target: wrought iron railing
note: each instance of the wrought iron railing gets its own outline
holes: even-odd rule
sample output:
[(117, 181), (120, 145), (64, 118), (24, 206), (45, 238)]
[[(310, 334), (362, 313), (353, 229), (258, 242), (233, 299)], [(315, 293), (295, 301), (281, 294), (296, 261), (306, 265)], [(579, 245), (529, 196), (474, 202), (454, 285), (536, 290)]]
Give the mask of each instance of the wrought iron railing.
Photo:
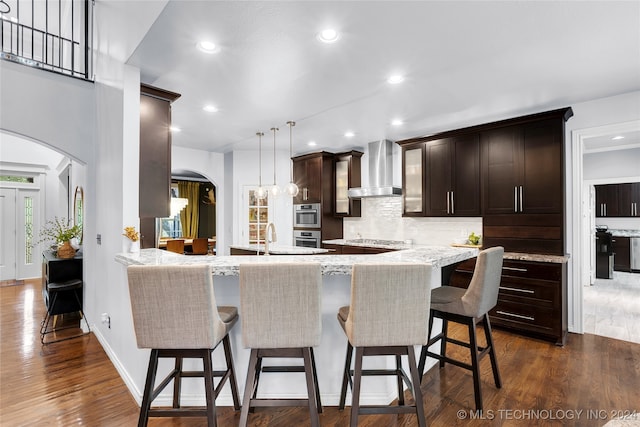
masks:
[(92, 1), (88, 0), (0, 0), (1, 23), (0, 34), (0, 41), (3, 59), (8, 60), (75, 77), (92, 80), (92, 56), (91, 52), (92, 16)]

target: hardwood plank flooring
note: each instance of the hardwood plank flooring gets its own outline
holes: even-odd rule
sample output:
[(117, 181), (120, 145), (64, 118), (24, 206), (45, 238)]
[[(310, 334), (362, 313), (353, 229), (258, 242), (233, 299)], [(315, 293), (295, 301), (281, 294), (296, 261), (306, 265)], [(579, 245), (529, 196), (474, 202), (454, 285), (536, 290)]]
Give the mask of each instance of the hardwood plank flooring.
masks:
[[(616, 414), (636, 411), (635, 423), (640, 426), (640, 345), (599, 336), (570, 334), (565, 347), (558, 347), (551, 343), (523, 337), (500, 330), (493, 330), (503, 384), (502, 390), (494, 387), (488, 358), (482, 361), (482, 388), (485, 410), (484, 419), (469, 419), (474, 407), (472, 378), (469, 372), (449, 365), (442, 369), (434, 368), (424, 376), (422, 386), (427, 423), (431, 426), (602, 426)], [(25, 284), (0, 288), (0, 425), (4, 427), (25, 426), (136, 426), (139, 408), (93, 334), (41, 347), (38, 330), (44, 313), (39, 281), (29, 280)], [(249, 419), (251, 426), (289, 427), (310, 425), (307, 410), (302, 408), (256, 409)], [(415, 417), (407, 415), (360, 416), (361, 427), (417, 426)], [(341, 412), (335, 407), (326, 407), (320, 418), (322, 426), (348, 426), (349, 408)], [(150, 419), (149, 427), (193, 427), (205, 425), (204, 419)], [(218, 408), (218, 423), (223, 427), (237, 425), (240, 414), (227, 407)], [(244, 381), (245, 372), (238, 372), (240, 381)], [(462, 357), (463, 351), (455, 349), (456, 357)], [(453, 329), (457, 335), (463, 336), (461, 329)]]

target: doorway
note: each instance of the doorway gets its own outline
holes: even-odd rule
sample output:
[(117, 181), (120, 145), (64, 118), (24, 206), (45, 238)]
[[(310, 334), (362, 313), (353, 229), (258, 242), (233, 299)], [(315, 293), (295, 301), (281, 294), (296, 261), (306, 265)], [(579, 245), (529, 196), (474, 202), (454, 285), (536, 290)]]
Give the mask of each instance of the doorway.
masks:
[(34, 278), (41, 275), (40, 245), (36, 243), (38, 237), (33, 233), (40, 228), (41, 216), (41, 192), (39, 186), (39, 175), (20, 172), (3, 172), (1, 176), (0, 199), (0, 281)]
[[(640, 171), (637, 167), (640, 162), (640, 120), (572, 131), (574, 182), (573, 188), (575, 220), (572, 224), (574, 268), (574, 278), (570, 292), (574, 293), (572, 299), (574, 331), (580, 333), (584, 332), (637, 342), (640, 338), (629, 333), (624, 307), (629, 304), (640, 306), (640, 274), (614, 272), (614, 279), (603, 280), (595, 278), (595, 227), (602, 224), (603, 218), (595, 219), (594, 185), (640, 181)], [(605, 223), (612, 229), (640, 229), (640, 218), (604, 218)], [(625, 138), (612, 139), (617, 136)]]
[(172, 173), (171, 196), (177, 198), (186, 199), (186, 204), (180, 211), (174, 212), (173, 217), (162, 219), (161, 239), (181, 237), (193, 238), (198, 237), (203, 238), (216, 239), (217, 229), (217, 187), (206, 177), (194, 171), (184, 170), (174, 171)]

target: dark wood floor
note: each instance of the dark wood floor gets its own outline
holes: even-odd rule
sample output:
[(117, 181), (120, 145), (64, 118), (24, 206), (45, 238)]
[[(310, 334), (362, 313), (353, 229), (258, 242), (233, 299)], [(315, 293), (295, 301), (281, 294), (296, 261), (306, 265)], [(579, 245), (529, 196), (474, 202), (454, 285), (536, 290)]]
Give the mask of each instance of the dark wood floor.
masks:
[[(482, 383), (486, 420), (469, 420), (469, 414), (473, 407), (472, 379), (468, 372), (453, 366), (430, 370), (423, 380), (424, 405), (428, 423), (432, 426), (556, 426), (602, 426), (616, 414), (637, 411), (636, 421), (640, 424), (640, 345), (592, 335), (570, 335), (565, 348), (496, 330), (494, 335), (504, 386), (499, 390), (494, 387), (488, 359), (482, 362)], [(0, 426), (135, 426), (139, 408), (93, 334), (72, 340), (41, 347), (38, 330), (44, 310), (38, 281), (26, 281), (24, 285), (0, 287)], [(259, 409), (249, 417), (251, 425), (282, 427), (309, 425), (306, 409)], [(361, 426), (416, 426), (415, 416), (361, 416)], [(348, 426), (348, 410), (341, 412), (334, 407), (327, 407), (321, 417), (322, 426)], [(151, 419), (149, 426), (203, 426), (204, 419)], [(218, 420), (220, 426), (236, 426), (240, 415), (229, 408), (219, 408)], [(243, 381), (245, 372), (237, 374)]]

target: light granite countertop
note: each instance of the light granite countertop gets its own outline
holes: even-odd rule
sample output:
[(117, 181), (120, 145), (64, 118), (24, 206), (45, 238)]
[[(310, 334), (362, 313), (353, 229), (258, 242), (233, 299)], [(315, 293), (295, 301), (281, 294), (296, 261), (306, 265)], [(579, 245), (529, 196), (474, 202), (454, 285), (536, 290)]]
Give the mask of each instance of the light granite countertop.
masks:
[[(425, 245), (407, 244), (402, 241), (383, 240), (371, 239), (335, 239), (323, 241), (326, 244), (356, 246), (371, 247), (395, 250), (406, 250), (408, 249), (419, 250), (424, 247), (430, 247)], [(504, 259), (539, 262), (556, 263), (566, 263), (569, 259), (568, 255), (561, 256), (557, 255), (537, 254), (529, 253), (505, 252)]]
[(640, 238), (640, 229), (610, 229), (607, 231), (611, 232), (612, 236), (617, 237), (629, 237)]
[[(270, 254), (281, 255), (311, 255), (328, 253), (329, 249), (304, 247), (273, 244), (269, 248)], [(264, 251), (264, 245), (252, 244), (248, 245), (231, 245), (230, 248), (263, 253)]]
[(137, 253), (122, 253), (116, 254), (115, 259), (118, 263), (125, 265), (178, 265), (209, 264), (214, 275), (223, 276), (237, 276), (239, 272), (239, 264), (244, 263), (258, 263), (317, 262), (321, 264), (322, 275), (350, 275), (354, 263), (389, 262), (427, 263), (435, 267), (440, 267), (456, 263), (477, 256), (478, 250), (471, 248), (456, 248), (444, 246), (415, 245), (410, 249), (399, 250), (380, 254), (360, 255), (337, 255), (323, 254), (317, 255), (237, 256), (182, 255), (159, 249), (144, 249)]

